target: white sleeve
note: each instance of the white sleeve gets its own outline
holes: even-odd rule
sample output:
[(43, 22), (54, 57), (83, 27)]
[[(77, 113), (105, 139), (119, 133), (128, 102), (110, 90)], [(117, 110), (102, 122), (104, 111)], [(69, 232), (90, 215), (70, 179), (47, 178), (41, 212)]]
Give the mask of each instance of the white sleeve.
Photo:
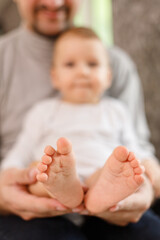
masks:
[(35, 147), (36, 143), (40, 136), (42, 131), (43, 131), (43, 116), (44, 116), (43, 112), (40, 107), (40, 105), (38, 105), (31, 109), (28, 113), (25, 119), (22, 130), (16, 142), (16, 143), (11, 150), (10, 150), (5, 159), (3, 159), (1, 165), (1, 169), (5, 170), (4, 169), (12, 167), (23, 168), (27, 166), (34, 160), (33, 157), (33, 151)]

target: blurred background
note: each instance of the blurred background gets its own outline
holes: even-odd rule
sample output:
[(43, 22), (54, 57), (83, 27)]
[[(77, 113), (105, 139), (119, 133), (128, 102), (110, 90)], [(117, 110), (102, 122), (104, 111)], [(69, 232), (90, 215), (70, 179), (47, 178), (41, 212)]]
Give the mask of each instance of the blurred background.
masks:
[[(103, 40), (106, 45), (111, 46), (114, 44), (122, 48), (129, 54), (136, 64), (143, 85), (147, 118), (151, 132), (151, 142), (155, 145), (158, 159), (160, 159), (160, 150), (159, 146), (160, 142), (160, 112), (159, 108), (160, 98), (160, 54), (160, 0), (88, 0), (84, 0), (81, 8), (75, 19), (75, 25), (84, 25), (92, 27), (99, 35)], [(11, 0), (0, 0), (0, 33), (1, 35), (18, 26), (20, 22), (20, 18), (15, 5)]]

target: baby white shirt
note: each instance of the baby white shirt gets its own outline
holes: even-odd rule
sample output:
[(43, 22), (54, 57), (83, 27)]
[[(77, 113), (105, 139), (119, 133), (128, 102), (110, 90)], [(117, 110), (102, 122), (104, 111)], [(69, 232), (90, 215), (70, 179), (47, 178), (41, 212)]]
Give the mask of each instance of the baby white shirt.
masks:
[(23, 129), (19, 137), (17, 142), (2, 163), (2, 169), (13, 167), (23, 168), (28, 166), (31, 162), (40, 160), (44, 153), (43, 152), (46, 145), (52, 145), (56, 150), (56, 143), (59, 137), (66, 137), (71, 141), (75, 155), (77, 167), (77, 171), (80, 178), (82, 180), (86, 179), (92, 173), (103, 166), (105, 162), (116, 146), (125, 145), (130, 151), (134, 151), (138, 158), (142, 159), (146, 157), (149, 158), (150, 153), (140, 149), (137, 143), (137, 140), (132, 127), (129, 114), (122, 103), (119, 101), (108, 97), (95, 104), (74, 104), (65, 102), (58, 98), (49, 99), (39, 103), (30, 110), (26, 118)]

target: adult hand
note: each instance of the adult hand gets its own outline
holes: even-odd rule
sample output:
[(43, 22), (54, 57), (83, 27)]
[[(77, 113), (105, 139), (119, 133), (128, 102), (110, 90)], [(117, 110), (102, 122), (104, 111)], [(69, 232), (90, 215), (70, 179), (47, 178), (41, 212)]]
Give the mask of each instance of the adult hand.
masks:
[[(134, 223), (138, 222), (143, 214), (151, 205), (154, 198), (154, 194), (152, 186), (149, 180), (145, 177), (145, 181), (138, 191), (121, 201), (117, 206), (117, 208), (110, 210), (105, 211), (105, 212), (94, 215), (98, 217), (103, 219), (109, 223), (121, 226), (125, 226), (132, 222), (133, 223)], [(88, 215), (92, 215), (94, 214), (90, 214)], [(84, 213), (86, 214), (85, 210)], [(83, 215), (83, 210), (82, 213)]]
[(29, 220), (35, 218), (63, 215), (70, 211), (67, 209), (55, 199), (40, 197), (35, 196), (29, 193), (26, 186), (35, 182), (36, 182), (36, 171), (34, 168), (26, 169), (21, 170), (13, 168), (11, 169), (5, 170), (0, 173), (0, 210), (1, 214), (15, 214), (19, 216), (25, 220)]

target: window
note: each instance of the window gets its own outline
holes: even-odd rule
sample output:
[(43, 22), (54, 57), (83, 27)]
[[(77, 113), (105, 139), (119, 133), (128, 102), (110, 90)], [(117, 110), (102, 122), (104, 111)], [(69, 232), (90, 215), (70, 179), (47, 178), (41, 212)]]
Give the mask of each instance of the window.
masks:
[(113, 45), (113, 38), (112, 19), (112, 1), (110, 0), (84, 0), (81, 6), (81, 8), (76, 17), (74, 22), (76, 26), (85, 26), (93, 28), (94, 30), (99, 36), (106, 45), (109, 46)]

